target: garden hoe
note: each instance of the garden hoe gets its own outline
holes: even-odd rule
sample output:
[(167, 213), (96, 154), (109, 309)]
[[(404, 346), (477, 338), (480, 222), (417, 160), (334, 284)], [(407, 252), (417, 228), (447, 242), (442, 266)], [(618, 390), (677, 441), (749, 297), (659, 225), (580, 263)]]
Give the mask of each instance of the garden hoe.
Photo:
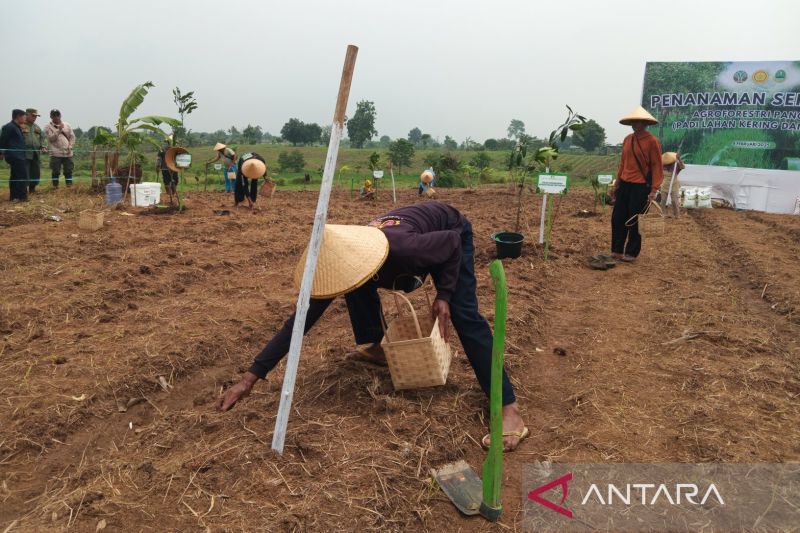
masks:
[(490, 395), (490, 444), (487, 456), (483, 465), (483, 481), (466, 462), (462, 460), (452, 463), (432, 472), (437, 483), (458, 509), (465, 515), (480, 515), (493, 522), (499, 519), (502, 512), (501, 498), (502, 464), (503, 441), (502, 432), (502, 377), (504, 362), (504, 354), (507, 296), (506, 283), (502, 261), (496, 260), (489, 266), (496, 293)]

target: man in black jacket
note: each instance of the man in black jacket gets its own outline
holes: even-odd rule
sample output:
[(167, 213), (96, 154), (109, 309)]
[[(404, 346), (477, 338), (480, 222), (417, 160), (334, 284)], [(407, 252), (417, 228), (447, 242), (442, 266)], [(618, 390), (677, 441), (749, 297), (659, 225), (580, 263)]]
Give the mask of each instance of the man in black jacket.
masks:
[[(486, 319), (479, 313), (474, 268), (474, 250), (471, 223), (455, 208), (439, 202), (428, 202), (397, 209), (368, 223), (380, 232), (357, 226), (335, 226), (337, 232), (348, 244), (335, 253), (334, 226), (327, 226), (316, 272), (305, 327), (306, 332), (313, 326), (337, 295), (344, 295), (357, 345), (368, 345), (358, 351), (374, 362), (386, 361), (380, 342), (383, 336), (378, 288), (412, 291), (420, 286), (424, 277), (431, 274), (437, 292), (431, 311), (438, 320), (441, 334), (446, 340), (451, 319), (482, 390), (489, 395), (491, 368), (492, 333)], [(218, 400), (218, 409), (225, 411), (249, 393), (255, 383), (266, 376), (288, 352), (295, 314), (291, 315), (282, 328), (256, 357), (248, 372)], [(504, 446), (512, 451), (529, 432), (524, 425), (510, 380), (504, 370), (502, 382)], [(346, 267), (351, 270), (350, 282), (344, 282), (336, 289), (327, 290), (322, 287), (328, 280), (337, 278), (340, 270)], [(353, 236), (348, 239), (347, 228), (357, 228)]]
[(10, 201), (27, 201), (28, 178), (26, 156), (26, 145), (22, 130), (22, 126), (26, 123), (26, 112), (20, 109), (13, 109), (12, 114), (12, 121), (3, 126), (0, 132), (0, 156), (4, 157), (10, 168)]

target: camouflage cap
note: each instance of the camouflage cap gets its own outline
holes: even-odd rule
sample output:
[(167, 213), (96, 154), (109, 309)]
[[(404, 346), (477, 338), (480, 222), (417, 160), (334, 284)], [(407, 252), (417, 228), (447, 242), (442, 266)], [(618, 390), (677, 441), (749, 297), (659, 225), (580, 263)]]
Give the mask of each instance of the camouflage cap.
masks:
[(27, 108), (26, 111), (27, 114), (31, 115), (40, 116), (37, 109), (33, 108)]

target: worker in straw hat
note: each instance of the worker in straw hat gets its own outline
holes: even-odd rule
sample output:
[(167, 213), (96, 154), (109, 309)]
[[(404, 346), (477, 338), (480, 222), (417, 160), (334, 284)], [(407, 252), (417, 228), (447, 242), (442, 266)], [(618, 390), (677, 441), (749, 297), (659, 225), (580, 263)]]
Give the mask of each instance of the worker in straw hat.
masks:
[(422, 196), (424, 194), (426, 197), (431, 198), (435, 196), (435, 191), (433, 187), (435, 179), (435, 173), (432, 166), (421, 173), (420, 178), (420, 182), (418, 188), (418, 196)]
[(680, 183), (677, 175), (686, 167), (676, 152), (667, 152), (662, 155), (662, 162), (664, 177), (660, 193), (660, 203), (663, 208), (667, 209), (667, 199), (669, 198), (671, 205), (672, 216), (679, 219), (680, 213)]
[(267, 168), (264, 158), (255, 152), (249, 152), (242, 155), (238, 161), (234, 194), (235, 198), (234, 206), (237, 206), (246, 199), (247, 199), (250, 210), (254, 208), (257, 198), (258, 181), (267, 174)]
[[(422, 280), (430, 273), (437, 291), (431, 314), (438, 319), (441, 334), (446, 340), (451, 319), (481, 388), (489, 396), (492, 350), (492, 332), (486, 320), (479, 312), (474, 267), (473, 233), (470, 222), (456, 209), (439, 202), (428, 202), (394, 210), (364, 226), (326, 225), (317, 264), (305, 328), (307, 333), (337, 296), (344, 295), (356, 344), (364, 346), (347, 356), (385, 365), (385, 357), (380, 342), (383, 336), (381, 306), (377, 288), (411, 291), (422, 285)], [(291, 315), (280, 330), (256, 357), (249, 370), (219, 398), (218, 409), (225, 411), (249, 393), (258, 379), (264, 379), (289, 350), (295, 314)], [(504, 446), (513, 450), (530, 433), (524, 424), (511, 382), (504, 370), (502, 382)], [(305, 261), (304, 253), (295, 272), (295, 282), (299, 285)]]
[(372, 181), (368, 179), (365, 179), (364, 183), (360, 191), (360, 199), (365, 200), (369, 199), (370, 200), (375, 199), (375, 190)]
[(632, 263), (640, 253), (642, 240), (638, 230), (637, 215), (644, 212), (649, 204), (654, 199), (663, 179), (663, 170), (661, 160), (661, 146), (659, 140), (645, 129), (650, 125), (658, 124), (657, 120), (641, 106), (637, 106), (632, 112), (620, 119), (621, 124), (631, 126), (633, 132), (624, 138), (617, 178), (610, 193), (615, 198), (611, 221), (612, 231), (611, 249), (613, 258)]
[(235, 177), (231, 178), (231, 174), (235, 175), (237, 171), (236, 164), (236, 155), (235, 151), (224, 144), (219, 142), (213, 147), (216, 154), (214, 158), (206, 162), (206, 165), (213, 164), (221, 159), (223, 166), (223, 175), (225, 188), (225, 192), (230, 192), (234, 191), (235, 185)]

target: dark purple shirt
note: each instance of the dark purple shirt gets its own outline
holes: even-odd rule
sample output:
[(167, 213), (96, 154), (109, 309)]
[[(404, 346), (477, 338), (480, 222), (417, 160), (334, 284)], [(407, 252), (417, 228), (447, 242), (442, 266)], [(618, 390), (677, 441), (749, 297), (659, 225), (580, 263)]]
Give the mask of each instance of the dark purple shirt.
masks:
[[(437, 292), (436, 298), (449, 302), (455, 289), (461, 262), (461, 233), (466, 219), (457, 209), (439, 202), (431, 201), (396, 209), (368, 224), (380, 228), (386, 236), (389, 243), (389, 253), (385, 262), (376, 275), (375, 282), (378, 287), (389, 289), (398, 289), (397, 280), (406, 279), (410, 276), (432, 276)], [(288, 353), (295, 316), (294, 312), (279, 331), (256, 357), (249, 371), (262, 379)], [(331, 303), (333, 299), (311, 299), (305, 326), (305, 333), (311, 328)]]

